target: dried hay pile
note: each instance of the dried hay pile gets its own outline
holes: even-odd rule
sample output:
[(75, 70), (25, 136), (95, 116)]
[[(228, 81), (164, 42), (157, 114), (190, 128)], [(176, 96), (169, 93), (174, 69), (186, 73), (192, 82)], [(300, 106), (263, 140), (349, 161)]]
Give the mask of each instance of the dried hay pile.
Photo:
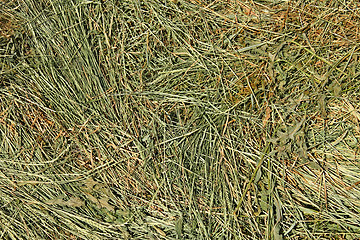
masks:
[(359, 140), (360, 136), (359, 47), (360, 4), (355, 1), (284, 1), (126, 0), (32, 0), (2, 1), (0, 8), (0, 238), (5, 239), (328, 239), (355, 239), (360, 237), (360, 195)]

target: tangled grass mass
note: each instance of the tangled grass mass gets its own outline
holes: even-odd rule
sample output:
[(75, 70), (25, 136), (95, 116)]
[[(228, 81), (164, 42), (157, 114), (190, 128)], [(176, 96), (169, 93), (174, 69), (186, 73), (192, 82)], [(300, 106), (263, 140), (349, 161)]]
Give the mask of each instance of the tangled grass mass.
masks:
[(356, 1), (326, 0), (214, 0), (0, 0), (0, 239), (296, 239), (360, 239), (360, 90), (360, 50), (360, 3)]

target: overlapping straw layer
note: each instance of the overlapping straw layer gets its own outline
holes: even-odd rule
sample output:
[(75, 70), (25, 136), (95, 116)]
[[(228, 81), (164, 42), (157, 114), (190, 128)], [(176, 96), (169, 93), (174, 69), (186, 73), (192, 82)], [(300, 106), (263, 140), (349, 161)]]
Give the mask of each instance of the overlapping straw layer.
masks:
[(149, 0), (145, 1), (55, 0), (0, 1), (0, 238), (5, 239), (329, 239), (355, 239), (360, 237), (359, 146), (360, 127), (359, 98), (359, 4), (355, 1), (255, 1)]

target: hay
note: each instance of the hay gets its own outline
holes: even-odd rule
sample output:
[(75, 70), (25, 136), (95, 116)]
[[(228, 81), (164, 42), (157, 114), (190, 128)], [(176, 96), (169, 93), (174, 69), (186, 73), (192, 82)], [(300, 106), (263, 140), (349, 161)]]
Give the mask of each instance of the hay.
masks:
[(8, 30), (0, 35), (0, 237), (6, 239), (330, 239), (354, 239), (360, 237), (359, 206), (360, 201), (358, 152), (360, 131), (358, 41), (359, 6), (356, 2), (326, 1), (162, 1), (158, 0), (138, 1), (23, 0), (3, 2), (0, 20)]

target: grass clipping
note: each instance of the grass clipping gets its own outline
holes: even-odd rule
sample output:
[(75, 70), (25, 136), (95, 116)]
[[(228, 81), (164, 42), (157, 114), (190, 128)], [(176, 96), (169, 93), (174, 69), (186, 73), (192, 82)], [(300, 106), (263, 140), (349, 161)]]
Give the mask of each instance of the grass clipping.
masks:
[(4, 239), (327, 239), (354, 239), (360, 237), (359, 146), (360, 127), (359, 98), (359, 4), (355, 1), (236, 1), (150, 0), (144, 1), (23, 0), (19, 1), (0, 1), (0, 159), (0, 236)]

